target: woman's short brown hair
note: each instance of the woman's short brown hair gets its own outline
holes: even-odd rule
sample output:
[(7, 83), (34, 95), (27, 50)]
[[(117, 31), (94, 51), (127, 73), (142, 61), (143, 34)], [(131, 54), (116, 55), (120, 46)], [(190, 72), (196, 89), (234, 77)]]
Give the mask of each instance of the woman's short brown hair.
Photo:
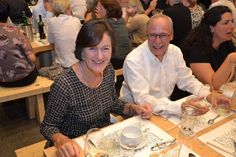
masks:
[(83, 60), (82, 53), (83, 49), (87, 47), (93, 47), (99, 44), (102, 39), (104, 34), (107, 33), (110, 37), (111, 38), (112, 50), (113, 52), (115, 49), (115, 41), (112, 29), (108, 23), (104, 20), (98, 19), (96, 20), (90, 20), (84, 23), (79, 32), (76, 41), (76, 47), (74, 52), (77, 59), (82, 60)]

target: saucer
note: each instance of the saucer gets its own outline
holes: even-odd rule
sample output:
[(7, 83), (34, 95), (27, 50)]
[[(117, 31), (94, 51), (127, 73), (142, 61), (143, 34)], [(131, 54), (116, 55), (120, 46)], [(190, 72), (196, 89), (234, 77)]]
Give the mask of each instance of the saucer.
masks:
[[(148, 140), (147, 136), (144, 136), (142, 142), (133, 149), (136, 150), (137, 150), (142, 148), (147, 145), (148, 141)], [(121, 147), (125, 149), (129, 149), (129, 150), (133, 148), (129, 147), (121, 142), (121, 140), (119, 140), (119, 143)]]

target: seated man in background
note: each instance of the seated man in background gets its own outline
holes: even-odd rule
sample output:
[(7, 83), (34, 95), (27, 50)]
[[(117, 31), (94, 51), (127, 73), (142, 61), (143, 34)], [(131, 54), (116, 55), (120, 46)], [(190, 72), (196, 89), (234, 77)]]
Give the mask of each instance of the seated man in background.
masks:
[(0, 59), (0, 86), (9, 87), (13, 87), (24, 86), (32, 83), (36, 80), (37, 76), (37, 70), (33, 62), (35, 62), (36, 58), (33, 52), (32, 53), (32, 48), (30, 44), (30, 42), (23, 31), (18, 27), (11, 25), (7, 24), (7, 20), (10, 12), (9, 11), (9, 5), (8, 5), (6, 0), (1, 0), (0, 3)]
[[(147, 25), (147, 30), (148, 40), (132, 51), (128, 54), (125, 60), (123, 68), (124, 81), (121, 90), (120, 95), (120, 99), (130, 102), (134, 102), (138, 104), (146, 103), (151, 104), (154, 112), (162, 114), (177, 114), (181, 113), (181, 108), (179, 104), (176, 104), (167, 99), (172, 93), (176, 83), (180, 89), (185, 90), (195, 95), (202, 97), (206, 97), (208, 101), (211, 100), (211, 95), (209, 90), (210, 89), (206, 87), (192, 75), (192, 71), (186, 66), (181, 50), (176, 46), (169, 43), (173, 38), (173, 25), (172, 21), (167, 15), (157, 14), (151, 17)], [(198, 110), (200, 114), (207, 112), (207, 107), (203, 107), (193, 103)], [(219, 94), (219, 100), (230, 104), (229, 100)], [(213, 104), (215, 107), (218, 104)], [(230, 106), (228, 104), (227, 108)]]

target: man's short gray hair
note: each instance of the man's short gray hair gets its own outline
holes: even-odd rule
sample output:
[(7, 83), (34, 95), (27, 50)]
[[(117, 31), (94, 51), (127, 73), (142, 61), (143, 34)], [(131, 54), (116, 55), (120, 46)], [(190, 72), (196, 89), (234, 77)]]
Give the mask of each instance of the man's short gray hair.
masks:
[(172, 19), (168, 16), (163, 14), (156, 14), (152, 16), (149, 20), (147, 24), (147, 28), (146, 26), (147, 32), (148, 32), (149, 27), (153, 20), (159, 19), (160, 18), (164, 18), (168, 21), (170, 28), (171, 32), (173, 32), (173, 23)]

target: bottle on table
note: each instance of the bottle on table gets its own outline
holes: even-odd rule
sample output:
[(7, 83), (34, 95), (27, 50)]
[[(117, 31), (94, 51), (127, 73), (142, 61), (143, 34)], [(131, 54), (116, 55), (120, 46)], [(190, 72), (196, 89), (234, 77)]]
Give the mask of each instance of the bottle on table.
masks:
[(22, 11), (22, 14), (21, 27), (25, 32), (27, 36), (32, 43), (33, 40), (33, 30), (32, 25), (29, 21), (27, 16), (26, 15), (25, 11)]
[(42, 22), (42, 17), (40, 14), (39, 17), (38, 28), (40, 39), (45, 39), (46, 37), (44, 30), (44, 25), (45, 27), (43, 20)]

